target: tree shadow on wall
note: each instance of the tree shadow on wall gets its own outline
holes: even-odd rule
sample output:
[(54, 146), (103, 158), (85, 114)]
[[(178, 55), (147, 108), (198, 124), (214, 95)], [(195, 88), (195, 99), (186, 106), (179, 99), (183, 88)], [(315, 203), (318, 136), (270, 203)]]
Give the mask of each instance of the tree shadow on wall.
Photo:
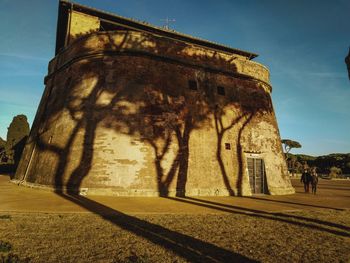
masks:
[[(230, 100), (233, 101), (233, 109), (230, 111), (234, 113), (230, 118), (226, 118), (226, 126), (223, 118), (225, 114), (223, 109), (217, 105), (215, 105), (214, 116), (216, 135), (217, 133), (217, 148), (216, 155), (223, 179), (225, 185), (231, 197), (235, 195), (242, 196), (242, 191), (244, 174), (243, 147), (242, 143), (244, 131), (245, 129), (255, 117), (260, 117), (265, 114), (272, 114), (272, 103), (269, 94), (267, 94), (261, 86), (259, 90), (253, 87), (255, 86), (250, 86), (252, 83), (247, 82), (247, 86), (244, 91), (234, 92), (234, 98)], [(235, 194), (229, 180), (229, 176), (224, 163), (222, 151), (223, 145), (223, 139), (226, 133), (232, 129), (238, 130), (235, 140), (232, 140), (236, 143), (235, 154), (231, 154), (233, 158), (236, 157), (238, 169), (237, 170), (237, 178), (236, 185), (237, 193)]]
[[(193, 71), (187, 71), (177, 65), (183, 63), (162, 59), (163, 54), (177, 54), (187, 47), (180, 43), (172, 49), (172, 45), (161, 45), (152, 47), (159, 56), (151, 59), (144, 65), (138, 65), (137, 75), (128, 66), (128, 56), (137, 59), (144, 58), (146, 54), (127, 53), (126, 44), (131, 51), (136, 49), (149, 41), (146, 37), (140, 40), (130, 37), (126, 30), (121, 41), (116, 43), (110, 33), (96, 35), (105, 46), (101, 53), (96, 54), (97, 60), (80, 61), (80, 68), (51, 76), (52, 82), (48, 88), (48, 98), (45, 104), (36, 141), (40, 151), (50, 151), (58, 155), (58, 165), (55, 171), (55, 186), (59, 193), (64, 185), (73, 193), (78, 193), (82, 182), (91, 169), (93, 158), (97, 126), (117, 131), (122, 134), (139, 136), (141, 141), (151, 146), (154, 152), (154, 165), (157, 175), (158, 191), (161, 196), (168, 196), (170, 184), (176, 179), (176, 195), (185, 196), (190, 151), (189, 142), (193, 131), (211, 123), (213, 116), (217, 135), (217, 147), (216, 154), (223, 181), (230, 195), (234, 195), (222, 156), (222, 141), (225, 133), (235, 126), (240, 126), (237, 139), (237, 156), (239, 167), (237, 188), (240, 195), (242, 185), (243, 169), (241, 138), (244, 128), (257, 113), (271, 110), (272, 106), (267, 103), (269, 96), (261, 89), (257, 90), (255, 81), (245, 80), (249, 88), (239, 91), (245, 95), (234, 103), (229, 99), (222, 100), (218, 103), (216, 91), (216, 78), (209, 69), (197, 68)], [(68, 112), (71, 119), (75, 122), (63, 147), (53, 143), (48, 143), (47, 138), (43, 135), (56, 127), (54, 116), (61, 116), (63, 111)], [(68, 179), (63, 181), (63, 176), (67, 174), (67, 166), (74, 146), (82, 135), (82, 148), (78, 166), (68, 174)], [(186, 78), (179, 77), (197, 72), (194, 78), (197, 84), (197, 90), (188, 90)], [(225, 128), (222, 120), (228, 107), (237, 113)], [(90, 78), (95, 81), (88, 91), (78, 90), (79, 85), (85, 80)], [(161, 166), (170, 150), (176, 151), (169, 167)], [(214, 53), (213, 57), (217, 63), (218, 67), (227, 66), (227, 62)], [(81, 54), (87, 53), (93, 58), (93, 49), (81, 45)], [(63, 94), (55, 85), (60, 82), (64, 83), (63, 88), (67, 92)], [(108, 103), (100, 103), (106, 93), (110, 98)], [(179, 72), (175, 75), (172, 69), (175, 65)], [(232, 95), (228, 86), (228, 99)], [(191, 55), (196, 60), (198, 55)], [(234, 64), (229, 66), (234, 70)], [(89, 93), (84, 95), (79, 93)]]
[[(187, 71), (177, 65), (183, 63), (157, 57), (147, 60), (147, 64), (138, 65), (136, 77), (134, 69), (130, 69), (130, 57), (135, 58), (135, 66), (140, 57), (144, 59), (144, 54), (129, 53), (128, 56), (122, 56), (119, 51), (124, 50), (125, 43), (137, 47), (148, 39), (138, 42), (125, 33), (124, 38), (118, 46), (108, 33), (109, 40), (101, 54), (96, 54), (96, 61), (89, 47), (81, 47), (81, 54), (88, 53), (91, 59), (79, 61), (79, 66), (68, 68), (51, 76), (47, 89), (47, 98), (37, 119), (33, 141), (40, 152), (49, 152), (54, 154), (58, 161), (54, 173), (54, 183), (57, 194), (83, 207), (120, 227), (145, 238), (158, 245), (162, 246), (191, 261), (231, 261), (235, 259), (240, 262), (252, 262), (250, 259), (199, 240), (124, 214), (90, 200), (79, 195), (82, 182), (91, 170), (94, 156), (97, 128), (108, 129), (124, 135), (140, 137), (141, 142), (151, 145), (154, 153), (154, 165), (157, 175), (158, 190), (161, 196), (168, 196), (171, 183), (176, 179), (176, 195), (185, 196), (190, 152), (189, 143), (193, 131), (210, 124), (214, 116), (218, 139), (216, 154), (224, 182), (229, 193), (234, 195), (222, 158), (221, 147), (222, 140), (226, 131), (242, 122), (238, 136), (239, 143), (244, 128), (258, 111), (265, 109), (248, 103), (242, 110), (243, 114), (233, 118), (227, 127), (223, 125), (222, 119), (225, 111), (216, 109), (216, 79), (201, 68), (194, 69), (203, 72), (194, 78), (198, 87), (196, 91), (187, 89), (187, 78), (179, 78), (179, 75), (189, 75), (191, 71)], [(172, 51), (170, 45), (154, 47), (158, 54), (179, 53), (184, 46), (178, 45)], [(50, 132), (57, 132), (59, 125), (61, 133), (69, 133), (66, 139), (59, 143), (51, 142)], [(161, 166), (171, 150), (176, 152), (168, 168)], [(73, 124), (65, 128), (66, 123), (57, 124), (62, 117), (70, 119)], [(73, 157), (78, 159), (76, 166), (71, 172), (68, 168)], [(220, 101), (220, 107), (230, 106), (230, 99)], [(242, 150), (240, 145), (237, 151), (238, 160), (242, 159), (241, 155)], [(255, 95), (252, 89), (247, 89), (246, 96)], [(28, 171), (28, 181), (35, 181), (32, 174)], [(81, 147), (80, 153), (76, 154), (77, 141)], [(178, 68), (178, 75), (172, 71), (173, 66)], [(246, 80), (253, 88), (256, 84), (251, 81)], [(81, 84), (89, 78), (91, 84)], [(238, 176), (243, 177), (242, 167)], [(57, 83), (63, 83), (62, 87), (57, 87)], [(105, 40), (105, 36), (101, 35), (101, 39)], [(232, 104), (235, 109), (238, 104)]]

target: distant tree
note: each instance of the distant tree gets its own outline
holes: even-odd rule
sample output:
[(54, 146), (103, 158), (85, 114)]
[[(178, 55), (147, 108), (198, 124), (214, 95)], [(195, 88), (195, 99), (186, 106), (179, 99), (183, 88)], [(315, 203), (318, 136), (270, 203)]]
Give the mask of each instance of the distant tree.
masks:
[(301, 162), (297, 161), (296, 161), (294, 166), (295, 170), (295, 172), (300, 173), (304, 172), (303, 171), (303, 164)]
[(9, 127), (8, 126), (7, 139), (7, 146), (13, 147), (15, 145), (19, 142), (25, 137), (29, 135), (29, 125), (27, 121), (27, 117), (24, 115), (18, 115), (13, 118), (13, 119)]
[(6, 141), (4, 140), (0, 137), (0, 164), (5, 161), (5, 151)]
[(337, 167), (341, 169), (343, 174), (350, 174), (350, 153), (333, 153), (328, 155), (320, 156), (316, 157), (302, 154), (291, 154), (290, 152), (289, 156), (291, 160), (291, 157), (296, 157), (298, 162), (303, 164), (306, 163), (311, 167), (317, 167), (317, 169), (318, 173), (323, 174), (329, 174), (330, 172), (330, 168), (333, 167)]
[(297, 155), (289, 154), (289, 156), (288, 160), (286, 160), (288, 168), (288, 169), (292, 174), (293, 177), (295, 173), (301, 173), (303, 171), (305, 164), (304, 165), (302, 164), (306, 162), (300, 162)]
[(295, 165), (297, 160), (296, 158), (290, 158), (289, 153), (293, 148), (301, 148), (301, 144), (299, 142), (288, 139), (282, 139), (281, 141), (283, 145), (285, 154), (285, 159), (287, 164), (288, 170), (292, 172), (292, 176), (294, 176), (295, 169)]
[(27, 117), (24, 115), (18, 115), (13, 118), (13, 119), (8, 129), (6, 147), (6, 149), (8, 153), (9, 161), (14, 164), (18, 163), (24, 147), (25, 142), (29, 134), (30, 128), (29, 130), (29, 125), (27, 121)]
[(3, 166), (2, 168), (6, 167), (6, 171), (11, 173), (15, 172), (15, 170), (19, 162), (22, 153), (24, 148), (25, 142), (29, 134), (29, 125), (27, 121), (27, 117), (24, 115), (18, 115), (13, 118), (11, 123), (8, 128), (7, 137), (6, 142), (1, 139), (0, 144), (0, 162)]
[(290, 159), (289, 158), (289, 155), (288, 155), (290, 151), (294, 148), (300, 148), (302, 147), (300, 143), (299, 142), (288, 139), (282, 139), (281, 141), (284, 147), (285, 154), (286, 156), (286, 160)]
[(348, 168), (350, 171), (350, 162), (347, 162), (345, 166), (347, 170)]
[(7, 142), (0, 137), (0, 148), (4, 148), (6, 143)]
[(292, 155), (290, 155), (287, 161), (287, 158), (286, 161), (288, 170), (292, 172), (293, 173), (294, 173), (294, 169), (296, 160), (296, 157)]
[(330, 172), (329, 174), (331, 178), (335, 178), (340, 176), (342, 173), (342, 172), (341, 168), (339, 168), (334, 166), (330, 168)]
[(283, 145), (285, 154), (285, 159), (287, 164), (288, 170), (292, 172), (292, 176), (294, 176), (296, 163), (297, 159), (295, 157), (291, 156), (289, 156), (289, 152), (294, 148), (301, 148), (301, 144), (299, 142), (288, 139), (282, 139), (281, 141)]

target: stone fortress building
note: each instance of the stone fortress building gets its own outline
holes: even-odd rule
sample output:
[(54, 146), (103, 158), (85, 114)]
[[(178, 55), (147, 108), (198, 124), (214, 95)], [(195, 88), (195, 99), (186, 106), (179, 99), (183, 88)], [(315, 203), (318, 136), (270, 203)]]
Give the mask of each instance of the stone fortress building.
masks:
[(49, 64), (48, 74), (45, 80), (46, 86), (18, 169), (14, 180), (24, 185), (52, 188), (59, 192), (65, 191), (76, 194), (94, 194), (122, 196), (173, 196), (248, 195), (263, 193), (276, 195), (294, 193), (288, 174), (282, 150), (279, 132), (271, 100), (271, 88), (268, 68), (251, 60), (258, 55), (129, 19), (70, 2), (60, 0), (57, 33), (56, 55)]

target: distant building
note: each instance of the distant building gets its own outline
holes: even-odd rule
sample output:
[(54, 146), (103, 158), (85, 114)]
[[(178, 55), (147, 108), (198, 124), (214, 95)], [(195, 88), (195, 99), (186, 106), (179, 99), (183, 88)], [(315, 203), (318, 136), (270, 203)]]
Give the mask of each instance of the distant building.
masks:
[(76, 4), (60, 0), (59, 9), (55, 58), (50, 62), (48, 75), (45, 79), (46, 87), (16, 177), (22, 184), (50, 186), (61, 192), (126, 196), (211, 195), (249, 195), (257, 193), (284, 194), (295, 193), (289, 178), (271, 98), (271, 87), (268, 68), (252, 60), (256, 54), (225, 46)]

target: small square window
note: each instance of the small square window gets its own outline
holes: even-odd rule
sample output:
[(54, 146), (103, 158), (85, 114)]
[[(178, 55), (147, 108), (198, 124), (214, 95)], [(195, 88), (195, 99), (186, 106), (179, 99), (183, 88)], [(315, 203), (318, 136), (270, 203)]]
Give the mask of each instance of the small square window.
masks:
[(225, 143), (225, 148), (226, 150), (230, 150), (231, 148), (231, 147), (230, 143)]
[(193, 80), (189, 80), (188, 83), (189, 89), (193, 90), (197, 90), (198, 89), (197, 86), (197, 82)]
[(218, 86), (217, 89), (217, 93), (220, 95), (225, 96), (225, 88), (221, 86)]

